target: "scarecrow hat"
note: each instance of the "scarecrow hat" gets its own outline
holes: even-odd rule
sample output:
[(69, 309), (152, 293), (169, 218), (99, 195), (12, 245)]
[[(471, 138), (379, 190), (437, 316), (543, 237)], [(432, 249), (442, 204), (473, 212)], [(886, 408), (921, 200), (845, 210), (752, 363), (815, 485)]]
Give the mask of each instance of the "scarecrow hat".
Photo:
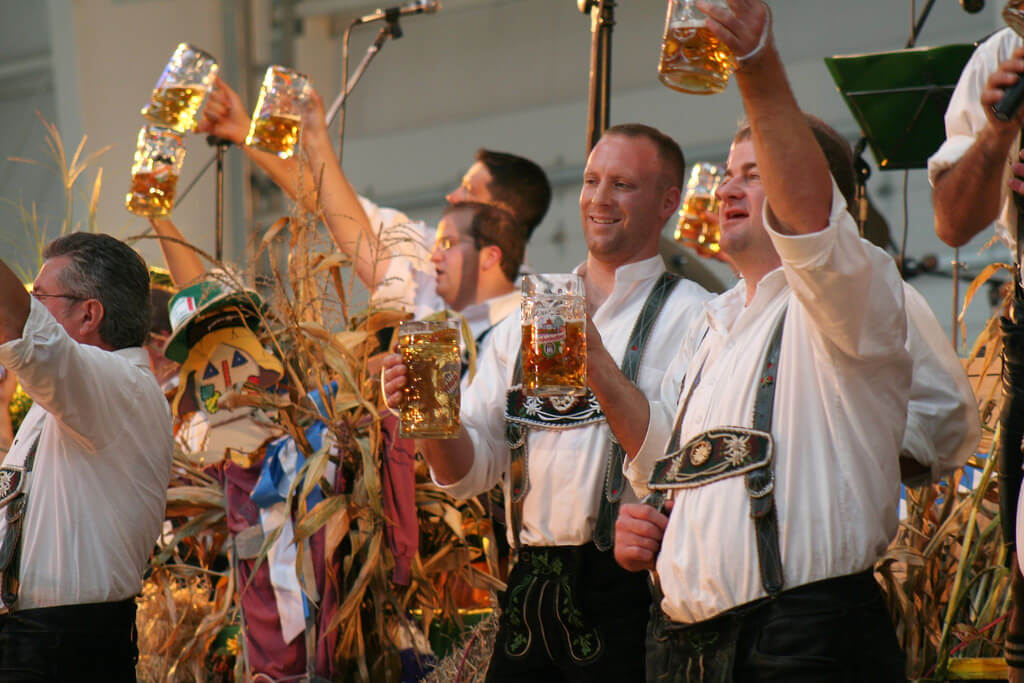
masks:
[(209, 319), (215, 312), (231, 307), (241, 308), (243, 313), (258, 316), (263, 308), (262, 299), (256, 291), (248, 289), (238, 289), (218, 280), (211, 279), (183, 288), (172, 297), (168, 305), (171, 328), (171, 334), (164, 348), (164, 355), (171, 360), (181, 363), (187, 358), (189, 349), (198, 338), (190, 337), (190, 333), (198, 322)]

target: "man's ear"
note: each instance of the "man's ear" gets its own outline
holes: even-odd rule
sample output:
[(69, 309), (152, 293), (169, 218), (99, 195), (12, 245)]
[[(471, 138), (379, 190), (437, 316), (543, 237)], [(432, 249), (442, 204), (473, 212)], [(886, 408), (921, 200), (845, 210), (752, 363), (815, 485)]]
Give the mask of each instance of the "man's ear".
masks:
[(664, 190), (662, 195), (664, 219), (666, 221), (678, 210), (681, 199), (681, 188), (671, 185)]
[(87, 299), (81, 303), (80, 332), (85, 338), (93, 333), (99, 334), (99, 330), (105, 315), (105, 310), (103, 304), (97, 299)]
[(480, 251), (479, 259), (482, 269), (487, 270), (496, 267), (500, 267), (502, 258), (502, 253), (500, 247), (493, 245), (485, 245)]

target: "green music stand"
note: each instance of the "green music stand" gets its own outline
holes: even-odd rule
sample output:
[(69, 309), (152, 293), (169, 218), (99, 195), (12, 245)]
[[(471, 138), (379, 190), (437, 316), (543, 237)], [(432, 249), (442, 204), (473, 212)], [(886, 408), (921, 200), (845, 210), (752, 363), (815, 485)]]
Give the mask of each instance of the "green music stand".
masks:
[(866, 138), (879, 167), (884, 170), (926, 168), (928, 157), (934, 153), (945, 139), (943, 116), (957, 81), (974, 48), (972, 44), (955, 44), (933, 48), (916, 48), (891, 52), (827, 57), (825, 62), (839, 90)]

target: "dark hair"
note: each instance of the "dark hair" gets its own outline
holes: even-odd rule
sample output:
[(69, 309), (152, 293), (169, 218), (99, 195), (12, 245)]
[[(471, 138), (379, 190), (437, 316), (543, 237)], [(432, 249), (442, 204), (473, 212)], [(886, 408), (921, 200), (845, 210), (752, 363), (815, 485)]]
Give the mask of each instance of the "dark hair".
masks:
[(523, 260), (528, 233), (510, 212), (489, 204), (467, 201), (448, 205), (441, 214), (446, 217), (457, 211), (466, 210), (471, 212), (471, 219), (468, 229), (469, 236), (473, 238), (474, 244), (477, 250), (489, 245), (497, 246), (501, 252), (501, 269), (505, 277), (512, 283), (516, 280)]
[(45, 260), (69, 255), (70, 261), (60, 274), (59, 281), (69, 294), (87, 299), (98, 299), (103, 306), (104, 313), (99, 330), (100, 339), (115, 349), (140, 346), (146, 341), (150, 323), (150, 277), (144, 261), (131, 247), (109, 235), (77, 232), (57, 238), (47, 245), (43, 254)]
[(550, 184), (546, 175), (539, 165), (527, 159), (508, 153), (480, 148), (476, 153), (476, 159), (486, 167), (491, 176), (491, 182), (487, 185), (492, 197), (524, 225), (527, 231), (526, 238), (529, 239), (537, 225), (542, 221), (550, 205), (552, 193)]
[(654, 145), (662, 162), (662, 176), (666, 186), (681, 188), (684, 182), (685, 170), (685, 158), (681, 149), (674, 139), (655, 128), (644, 124), (636, 123), (627, 123), (613, 126), (605, 130), (602, 136), (615, 135), (636, 139), (637, 138), (646, 139)]
[(174, 294), (173, 290), (157, 285), (151, 285), (149, 295), (150, 304), (151, 310), (149, 332), (151, 334), (170, 334), (171, 330), (169, 314), (169, 303)]
[[(841, 193), (846, 201), (848, 209), (852, 214), (855, 210), (856, 191), (857, 183), (852, 150), (848, 141), (834, 129), (818, 117), (804, 112), (804, 117), (825, 157), (833, 177)], [(734, 138), (734, 142), (745, 140), (753, 136), (749, 122), (742, 121)]]

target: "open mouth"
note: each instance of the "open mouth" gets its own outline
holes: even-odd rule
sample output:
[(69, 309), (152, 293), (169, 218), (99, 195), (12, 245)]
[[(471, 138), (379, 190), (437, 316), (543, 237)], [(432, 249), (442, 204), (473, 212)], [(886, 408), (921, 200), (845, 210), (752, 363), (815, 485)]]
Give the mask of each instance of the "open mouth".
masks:
[(725, 220), (729, 220), (744, 219), (749, 217), (749, 213), (745, 210), (740, 208), (726, 208), (723, 215)]
[(591, 216), (589, 219), (592, 223), (600, 225), (612, 225), (618, 223), (620, 219), (614, 218), (608, 218)]

